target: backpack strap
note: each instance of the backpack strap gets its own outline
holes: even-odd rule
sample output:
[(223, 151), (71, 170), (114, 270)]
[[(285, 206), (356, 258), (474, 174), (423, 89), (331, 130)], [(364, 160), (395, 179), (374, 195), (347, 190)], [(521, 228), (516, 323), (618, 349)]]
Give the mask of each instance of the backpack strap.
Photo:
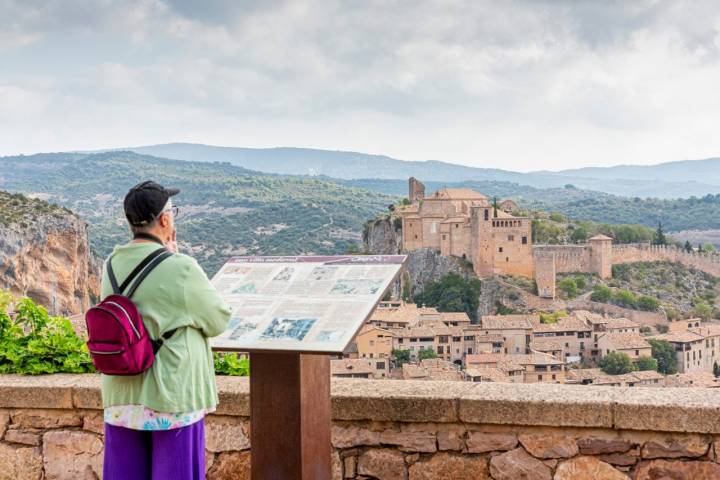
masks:
[(156, 267), (163, 261), (173, 255), (173, 253), (162, 248), (157, 250), (151, 254), (152, 257), (147, 263), (130, 287), (126, 295), (127, 298), (131, 299), (137, 289), (144, 280), (152, 271)]
[(179, 328), (175, 328), (177, 329), (170, 330), (163, 334), (158, 340), (154, 340), (150, 339), (152, 346), (154, 354), (157, 354), (160, 349), (163, 345), (164, 341), (168, 340), (176, 333)]
[(111, 263), (113, 256), (110, 257), (106, 263), (106, 268), (111, 285), (114, 294), (122, 295), (132, 280), (155, 258), (167, 250), (163, 247), (154, 251), (144, 259), (142, 260), (128, 276), (123, 283), (119, 286)]

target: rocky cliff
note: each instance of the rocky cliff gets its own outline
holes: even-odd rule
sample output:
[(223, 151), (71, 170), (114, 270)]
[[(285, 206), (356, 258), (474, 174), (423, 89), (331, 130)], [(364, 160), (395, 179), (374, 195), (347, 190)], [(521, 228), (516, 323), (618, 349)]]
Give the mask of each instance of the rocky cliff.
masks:
[(456, 273), (466, 278), (475, 277), (471, 263), (455, 257), (442, 256), (438, 251), (429, 248), (406, 252), (402, 251), (402, 233), (400, 225), (392, 218), (382, 217), (366, 223), (363, 235), (366, 252), (373, 254), (394, 254), (403, 253), (409, 256), (404, 282), (409, 282), (411, 296), (422, 292), (426, 285), (441, 278), (449, 273)]
[(9, 289), (15, 294), (28, 296), (46, 307), (51, 314), (71, 315), (82, 312), (94, 302), (99, 292), (99, 263), (89, 249), (87, 225), (70, 211), (36, 199), (0, 192), (0, 289)]

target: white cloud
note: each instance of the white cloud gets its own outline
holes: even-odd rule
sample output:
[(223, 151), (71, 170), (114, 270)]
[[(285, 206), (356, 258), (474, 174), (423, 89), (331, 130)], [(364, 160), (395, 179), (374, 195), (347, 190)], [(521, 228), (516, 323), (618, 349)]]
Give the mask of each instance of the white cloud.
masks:
[[(514, 169), (561, 168), (587, 164), (645, 163), (720, 155), (720, 138), (713, 132), (720, 119), (720, 8), (712, 1), (693, 2), (449, 1), (346, 2), (325, 0), (276, 2), (203, 2), (146, 0), (18, 2), (0, 0), (0, 10), (11, 13), (0, 19), (0, 59), (11, 58), (0, 82), (0, 153), (112, 147), (169, 141), (190, 141), (243, 146), (306, 146), (380, 153), (411, 159), (435, 159)], [(46, 56), (66, 44), (67, 63), (81, 66), (64, 69), (62, 58), (46, 62)]]

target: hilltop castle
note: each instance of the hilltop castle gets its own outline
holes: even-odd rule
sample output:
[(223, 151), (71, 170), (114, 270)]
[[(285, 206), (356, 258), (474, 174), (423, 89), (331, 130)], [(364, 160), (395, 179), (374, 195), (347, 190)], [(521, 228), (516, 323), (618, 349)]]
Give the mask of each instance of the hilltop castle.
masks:
[(540, 296), (552, 298), (555, 294), (555, 272), (595, 272), (602, 278), (611, 277), (612, 253), (612, 238), (601, 235), (591, 238), (585, 245), (532, 245), (532, 220), (528, 217), (518, 215), (518, 205), (510, 199), (492, 203), (487, 196), (467, 188), (443, 188), (429, 196), (425, 196), (425, 186), (414, 178), (409, 178), (409, 204), (396, 210), (402, 221), (403, 248), (407, 251), (428, 248), (438, 250), (441, 254), (464, 258), (472, 263), (475, 272), (481, 279), (494, 275), (514, 275), (535, 278)]

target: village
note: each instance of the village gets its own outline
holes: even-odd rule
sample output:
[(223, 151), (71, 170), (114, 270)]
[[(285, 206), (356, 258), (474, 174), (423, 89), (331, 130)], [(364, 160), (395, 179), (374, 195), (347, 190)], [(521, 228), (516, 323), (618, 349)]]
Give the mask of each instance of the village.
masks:
[[(615, 318), (581, 310), (571, 312), (552, 323), (543, 323), (539, 314), (494, 315), (481, 317), (479, 324), (473, 324), (465, 312), (440, 312), (436, 309), (398, 301), (382, 302), (341, 359), (332, 359), (332, 375), (336, 377), (382, 379), (427, 380), (445, 380), (479, 382), (542, 383), (636, 387), (719, 387), (720, 383), (715, 376), (720, 356), (720, 325), (693, 319), (671, 322), (665, 334), (646, 334), (648, 329), (627, 318)], [(643, 370), (637, 365), (653, 358), (651, 341), (667, 342), (674, 349), (676, 373), (664, 375), (653, 369)], [(618, 354), (627, 355), (636, 370), (617, 375), (609, 375), (597, 367), (605, 356)]]

